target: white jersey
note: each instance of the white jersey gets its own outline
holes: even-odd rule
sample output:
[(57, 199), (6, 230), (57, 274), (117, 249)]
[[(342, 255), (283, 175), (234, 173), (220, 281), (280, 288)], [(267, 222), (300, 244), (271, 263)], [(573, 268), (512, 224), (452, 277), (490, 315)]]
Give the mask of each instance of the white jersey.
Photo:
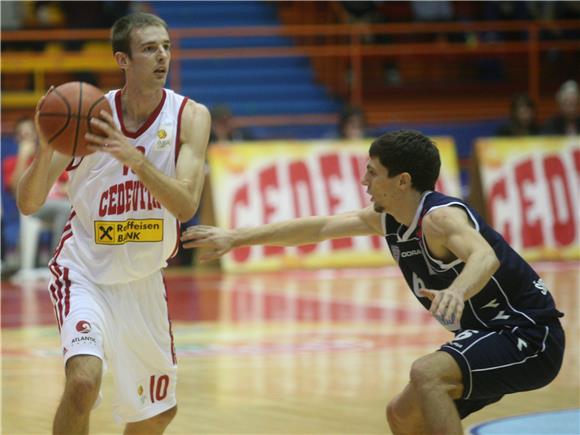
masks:
[[(72, 206), (72, 212), (51, 263), (54, 267), (63, 266), (79, 272), (95, 283), (112, 284), (128, 282), (143, 278), (167, 265), (167, 260), (177, 253), (179, 225), (176, 218), (157, 201), (134, 173), (106, 152), (98, 152), (74, 160), (69, 167), (70, 180), (68, 193)], [(141, 128), (136, 132), (128, 132), (123, 123), (120, 90), (111, 91), (105, 95), (110, 104), (115, 122), (131, 143), (142, 152), (153, 165), (164, 174), (174, 177), (179, 144), (181, 116), (188, 99), (164, 88), (162, 101)]]

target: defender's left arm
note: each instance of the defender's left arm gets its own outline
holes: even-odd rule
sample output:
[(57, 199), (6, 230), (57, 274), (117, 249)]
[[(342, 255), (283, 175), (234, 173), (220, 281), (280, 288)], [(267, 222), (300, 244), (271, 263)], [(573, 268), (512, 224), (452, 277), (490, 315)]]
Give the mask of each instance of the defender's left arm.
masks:
[(188, 100), (182, 114), (180, 138), (181, 145), (176, 164), (176, 177), (171, 177), (161, 172), (141, 153), (128, 143), (121, 131), (116, 127), (112, 118), (109, 114), (103, 111), (99, 114), (104, 121), (97, 118), (92, 118), (91, 122), (105, 134), (101, 136), (89, 134), (84, 136), (93, 143), (96, 150), (109, 153), (133, 170), (145, 186), (158, 201), (181, 222), (187, 221), (193, 217), (199, 205), (204, 179), (205, 156), (209, 138), (211, 119), (210, 113), (205, 106)]
[(474, 228), (465, 211), (458, 207), (442, 207), (426, 215), (423, 221), (423, 230), (427, 244), (432, 254), (446, 263), (449, 263), (458, 258), (464, 262), (464, 267), (462, 271), (447, 289), (440, 291), (424, 290), (423, 295), (430, 298), (432, 302), (430, 311), (435, 315), (449, 321), (459, 318), (463, 311), (464, 301), (470, 299), (482, 289), (501, 265), (493, 249), (478, 231)]

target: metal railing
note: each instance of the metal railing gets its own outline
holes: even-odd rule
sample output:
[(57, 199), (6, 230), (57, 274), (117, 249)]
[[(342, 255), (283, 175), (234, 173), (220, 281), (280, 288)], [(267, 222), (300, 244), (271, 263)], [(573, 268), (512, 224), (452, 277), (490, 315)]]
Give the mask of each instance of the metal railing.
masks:
[[(182, 61), (190, 59), (265, 58), (304, 56), (312, 58), (340, 58), (348, 62), (351, 73), (349, 84), (348, 97), (352, 104), (364, 105), (362, 76), (364, 60), (370, 58), (453, 56), (471, 56), (488, 57), (518, 54), (527, 56), (527, 91), (537, 101), (540, 95), (540, 85), (541, 81), (540, 60), (542, 53), (548, 50), (557, 50), (567, 52), (580, 52), (580, 39), (567, 39), (565, 32), (580, 32), (580, 20), (561, 21), (535, 21), (443, 23), (408, 23), (365, 25), (316, 25), (175, 29), (171, 30), (172, 44), (172, 68), (170, 73), (172, 87), (179, 92), (182, 86), (183, 65)], [(23, 92), (4, 91), (2, 95), (2, 108), (32, 107), (46, 89), (45, 77), (47, 72), (66, 71), (113, 71), (117, 69), (110, 52), (105, 50), (53, 51), (48, 50), (41, 52), (21, 52), (3, 51), (1, 73), (33, 74), (33, 91)], [(2, 31), (2, 39), (4, 47), (16, 42), (108, 41), (109, 30), (46, 30), (38, 31), (26, 30), (22, 31)], [(202, 48), (190, 49), (182, 48), (182, 41), (187, 38), (247, 37), (252, 36), (290, 37), (296, 43), (290, 46), (223, 48)], [(487, 41), (481, 38), (469, 43), (462, 41), (397, 42), (397, 38), (413, 38), (443, 34), (472, 34), (479, 35), (494, 31), (500, 34), (517, 33), (517, 40), (505, 40)], [(387, 35), (393, 38), (393, 42), (380, 44), (367, 42), (369, 35)], [(251, 117), (254, 122), (268, 123), (268, 117)], [(550, 39), (543, 38), (544, 33), (550, 33)], [(315, 122), (328, 120), (323, 116)]]

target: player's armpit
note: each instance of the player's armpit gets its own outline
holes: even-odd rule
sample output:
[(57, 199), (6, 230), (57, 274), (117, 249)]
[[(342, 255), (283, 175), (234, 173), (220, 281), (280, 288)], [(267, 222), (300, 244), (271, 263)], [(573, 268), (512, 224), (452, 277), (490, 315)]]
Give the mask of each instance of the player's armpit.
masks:
[(477, 246), (481, 247), (480, 242), (487, 243), (472, 226), (464, 210), (457, 207), (442, 207), (429, 213), (423, 218), (422, 225), (422, 229), (430, 251), (435, 257), (443, 261), (448, 262), (453, 261), (456, 257), (465, 261)]
[(464, 211), (457, 208), (445, 207), (428, 214), (423, 221), (423, 231), (430, 249), (434, 255), (446, 262), (459, 258), (465, 263), (465, 267), (447, 290), (462, 295), (463, 299), (468, 299), (480, 291), (491, 276), (499, 268), (499, 261), (493, 249), (478, 231), (472, 225)]

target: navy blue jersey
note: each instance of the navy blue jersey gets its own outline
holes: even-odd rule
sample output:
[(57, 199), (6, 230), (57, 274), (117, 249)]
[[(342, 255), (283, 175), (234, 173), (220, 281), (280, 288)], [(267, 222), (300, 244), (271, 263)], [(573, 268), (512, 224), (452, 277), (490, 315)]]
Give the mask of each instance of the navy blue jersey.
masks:
[(462, 200), (444, 195), (438, 192), (425, 192), (410, 227), (399, 223), (389, 214), (383, 214), (386, 233), (386, 241), (408, 284), (419, 301), (429, 310), (432, 301), (418, 294), (421, 288), (440, 290), (449, 287), (456, 277), (463, 270), (464, 264), (460, 259), (445, 263), (431, 256), (425, 242), (421, 227), (424, 216), (439, 207), (453, 206), (462, 208), (475, 228), (491, 246), (500, 262), (500, 267), (481, 291), (465, 302), (465, 307), (461, 318), (452, 324), (443, 324), (446, 328), (452, 331), (463, 329), (490, 329), (495, 330), (520, 326), (531, 326), (545, 324), (563, 315), (555, 307), (554, 301), (540, 277), (522, 257), (512, 249), (506, 241), (480, 217), (478, 213)]

